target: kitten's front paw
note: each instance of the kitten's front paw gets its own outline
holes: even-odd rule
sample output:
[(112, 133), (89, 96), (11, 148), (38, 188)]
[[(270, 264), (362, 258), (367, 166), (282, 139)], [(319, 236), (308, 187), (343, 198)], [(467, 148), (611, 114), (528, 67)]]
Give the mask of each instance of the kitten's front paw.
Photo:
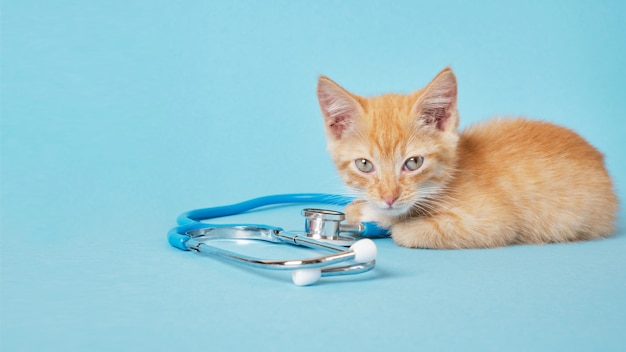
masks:
[(346, 218), (346, 222), (350, 224), (357, 224), (363, 222), (372, 222), (378, 224), (382, 228), (389, 228), (398, 221), (394, 218), (391, 218), (382, 214), (364, 200), (356, 200), (346, 206), (345, 210)]
[(356, 200), (346, 205), (345, 209), (346, 219), (346, 223), (351, 224), (357, 224), (363, 221), (363, 208), (366, 202), (362, 200)]

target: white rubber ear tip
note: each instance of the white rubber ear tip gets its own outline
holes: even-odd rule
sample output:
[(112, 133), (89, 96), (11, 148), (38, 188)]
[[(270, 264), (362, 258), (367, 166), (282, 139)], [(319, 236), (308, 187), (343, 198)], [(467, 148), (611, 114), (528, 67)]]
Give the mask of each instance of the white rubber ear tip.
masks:
[(366, 238), (358, 241), (353, 244), (349, 249), (355, 253), (355, 257), (354, 260), (359, 263), (366, 263), (371, 261), (375, 259), (377, 255), (377, 248), (374, 242), (370, 239)]
[(311, 268), (309, 269), (300, 269), (292, 271), (292, 280), (296, 285), (301, 286), (305, 286), (310, 285), (316, 282), (320, 279), (321, 275), (321, 269), (317, 268)]

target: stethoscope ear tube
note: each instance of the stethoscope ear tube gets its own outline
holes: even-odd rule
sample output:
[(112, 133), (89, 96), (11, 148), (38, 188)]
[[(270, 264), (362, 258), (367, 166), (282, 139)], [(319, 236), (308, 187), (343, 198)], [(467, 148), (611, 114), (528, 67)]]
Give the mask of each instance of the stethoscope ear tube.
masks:
[[(301, 286), (309, 285), (317, 281), (320, 277), (345, 275), (362, 273), (373, 269), (376, 263), (377, 247), (371, 239), (361, 239), (348, 248), (317, 241), (302, 234), (279, 231), (273, 229), (244, 226), (237, 227), (202, 227), (190, 230), (185, 233), (185, 237), (174, 235), (170, 236), (170, 243), (176, 247), (185, 250), (191, 250), (199, 253), (216, 257), (223, 260), (255, 268), (279, 270), (293, 270), (292, 279), (295, 284)], [(262, 259), (233, 252), (211, 244), (211, 240), (221, 240), (224, 239), (247, 239), (288, 244), (326, 250), (332, 252), (331, 254), (309, 258), (291, 259)], [(349, 261), (353, 264), (341, 264)], [(174, 228), (173, 233), (178, 234)]]

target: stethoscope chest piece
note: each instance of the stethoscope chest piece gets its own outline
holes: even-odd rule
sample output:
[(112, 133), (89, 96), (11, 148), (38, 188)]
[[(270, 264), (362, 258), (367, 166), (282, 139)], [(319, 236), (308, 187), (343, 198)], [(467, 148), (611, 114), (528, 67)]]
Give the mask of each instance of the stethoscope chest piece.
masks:
[(330, 243), (341, 246), (350, 246), (356, 241), (355, 237), (347, 235), (341, 233), (345, 225), (340, 223), (345, 220), (345, 214), (341, 212), (332, 210), (311, 208), (302, 209), (302, 214), (305, 218), (305, 229), (307, 237), (320, 241)]

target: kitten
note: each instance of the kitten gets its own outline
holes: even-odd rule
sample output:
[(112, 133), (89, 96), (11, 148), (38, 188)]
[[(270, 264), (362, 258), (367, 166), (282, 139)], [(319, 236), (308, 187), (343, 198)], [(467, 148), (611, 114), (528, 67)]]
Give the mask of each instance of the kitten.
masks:
[(346, 207), (348, 222), (374, 221), (391, 230), (393, 240), (401, 246), (427, 248), (470, 248), (495, 247), (525, 243), (536, 244), (585, 240), (609, 236), (613, 232), (618, 203), (610, 178), (604, 166), (603, 155), (573, 131), (549, 123), (522, 119), (496, 119), (458, 132), (457, 83), (453, 71), (446, 67), (424, 88), (408, 95), (390, 94), (367, 98), (350, 93), (325, 76), (319, 78), (317, 93), (325, 125), (329, 152), (344, 182), (361, 197)]

